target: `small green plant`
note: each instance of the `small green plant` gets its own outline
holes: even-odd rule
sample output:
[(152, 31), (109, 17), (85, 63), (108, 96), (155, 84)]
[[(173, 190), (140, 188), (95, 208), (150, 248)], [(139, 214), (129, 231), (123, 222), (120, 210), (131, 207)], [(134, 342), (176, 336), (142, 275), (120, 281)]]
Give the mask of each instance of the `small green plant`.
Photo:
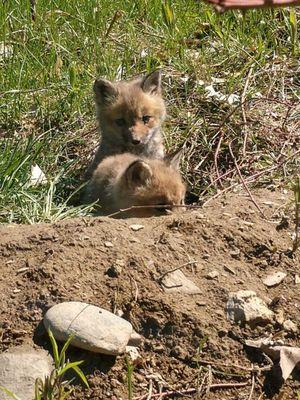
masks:
[(133, 398), (133, 388), (132, 379), (134, 368), (134, 367), (130, 361), (129, 357), (126, 356), (125, 361), (126, 359), (127, 373), (127, 382), (128, 396), (128, 400), (132, 400)]
[(298, 249), (300, 242), (299, 234), (300, 224), (300, 176), (298, 176), (297, 180), (294, 186), (295, 207), (295, 235), (293, 245), (293, 252), (294, 252)]
[[(34, 400), (65, 400), (70, 394), (72, 390), (70, 387), (71, 380), (65, 380), (65, 375), (67, 371), (72, 370), (76, 373), (86, 386), (89, 387), (86, 377), (79, 367), (84, 361), (69, 362), (66, 358), (66, 352), (74, 336), (70, 336), (60, 352), (59, 352), (57, 343), (50, 329), (49, 328), (48, 333), (52, 347), (54, 362), (54, 368), (49, 376), (48, 376), (43, 379), (37, 377), (35, 384), (35, 389)], [(21, 399), (5, 387), (0, 386), (0, 389), (14, 400), (21, 400)]]

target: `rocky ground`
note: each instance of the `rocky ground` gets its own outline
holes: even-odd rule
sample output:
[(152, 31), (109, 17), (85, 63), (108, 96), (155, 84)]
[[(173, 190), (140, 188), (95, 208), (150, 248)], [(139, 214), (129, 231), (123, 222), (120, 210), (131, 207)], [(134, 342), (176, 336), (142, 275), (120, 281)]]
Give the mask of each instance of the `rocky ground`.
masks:
[[(259, 351), (245, 346), (245, 341), (271, 336), (295, 347), (300, 346), (299, 281), (299, 251), (293, 254), (291, 250), (294, 225), (291, 217), (286, 217), (286, 206), (292, 199), (292, 193), (261, 190), (253, 193), (264, 214), (263, 218), (247, 194), (240, 192), (217, 198), (203, 208), (158, 218), (118, 220), (99, 217), (69, 220), (53, 225), (44, 224), (29, 226), (9, 225), (0, 227), (0, 263), (1, 267), (0, 286), (0, 345), (2, 353), (19, 345), (29, 345), (50, 350), (49, 342), (42, 323), (44, 314), (53, 305), (67, 301), (80, 301), (104, 308), (128, 320), (143, 339), (139, 347), (140, 358), (136, 360), (133, 376), (134, 398), (146, 399), (150, 389), (153, 395), (161, 390), (165, 398), (171, 398), (178, 391), (186, 394), (182, 398), (195, 394), (194, 388), (200, 390), (199, 398), (214, 399), (296, 399), (300, 387), (297, 369), (283, 386), (273, 369), (269, 372), (271, 360)], [(73, 349), (68, 352), (71, 359), (85, 359), (83, 369), (90, 384), (90, 390), (75, 384), (72, 399), (127, 399), (126, 377), (127, 373), (124, 355), (116, 356), (102, 355), (84, 350)], [(268, 317), (260, 319), (250, 316), (247, 323), (229, 320), (225, 309), (231, 292), (254, 290), (269, 312)]]

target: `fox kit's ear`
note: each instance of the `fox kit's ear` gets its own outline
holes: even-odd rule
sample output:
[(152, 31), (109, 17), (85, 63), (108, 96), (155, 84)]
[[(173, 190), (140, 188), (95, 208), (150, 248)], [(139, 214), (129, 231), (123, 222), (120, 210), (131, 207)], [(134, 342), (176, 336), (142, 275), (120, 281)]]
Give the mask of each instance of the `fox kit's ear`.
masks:
[(142, 160), (136, 160), (127, 168), (126, 173), (126, 177), (127, 181), (130, 186), (146, 186), (150, 181), (152, 176), (152, 172), (151, 167), (147, 163)]
[(116, 97), (118, 96), (118, 92), (114, 85), (109, 81), (105, 79), (99, 78), (95, 80), (93, 88), (97, 102), (101, 104), (106, 105), (110, 104), (115, 101)]
[(164, 158), (165, 162), (174, 169), (178, 171), (179, 171), (180, 167), (180, 163), (185, 149), (181, 148), (169, 154), (167, 154)]
[(145, 76), (141, 83), (141, 86), (144, 92), (154, 95), (159, 94), (161, 94), (161, 74), (162, 76), (161, 70), (155, 70), (155, 71)]

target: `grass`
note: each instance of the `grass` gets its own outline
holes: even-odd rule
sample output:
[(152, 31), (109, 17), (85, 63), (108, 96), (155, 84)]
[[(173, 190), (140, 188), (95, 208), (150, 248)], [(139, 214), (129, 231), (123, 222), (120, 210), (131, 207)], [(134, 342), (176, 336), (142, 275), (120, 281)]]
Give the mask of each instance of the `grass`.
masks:
[[(66, 352), (73, 338), (71, 335), (59, 353), (58, 345), (50, 329), (48, 333), (52, 348), (54, 363), (54, 367), (50, 375), (45, 377), (44, 379), (38, 378), (36, 379), (34, 391), (35, 393), (33, 400), (64, 400), (68, 398), (72, 391), (70, 385), (71, 381), (66, 379), (66, 374), (69, 370), (75, 372), (87, 388), (89, 386), (86, 378), (79, 366), (84, 362), (82, 361), (69, 362), (66, 358)], [(11, 391), (0, 385), (0, 390), (1, 390), (10, 397), (15, 400), (22, 400)]]
[[(235, 138), (233, 150), (242, 174), (246, 179), (258, 171), (263, 171), (281, 162), (283, 157), (290, 157), (283, 170), (293, 176), (300, 163), (300, 158), (291, 157), (295, 148), (299, 143), (299, 110), (290, 106), (299, 101), (300, 89), (298, 56), (300, 51), (298, 36), (300, 14), (295, 9), (255, 10), (244, 14), (232, 11), (222, 15), (216, 14), (210, 6), (193, 0), (116, 1), (76, 0), (69, 2), (62, 0), (37, 0), (35, 12), (31, 12), (29, 0), (2, 1), (0, 10), (0, 222), (30, 223), (55, 221), (67, 217), (85, 215), (90, 212), (90, 208), (76, 206), (76, 195), (72, 195), (81, 183), (82, 173), (99, 138), (95, 130), (94, 108), (91, 87), (96, 76), (101, 75), (111, 79), (127, 78), (162, 66), (164, 73), (164, 85), (169, 114), (165, 127), (166, 146), (170, 149), (186, 144), (183, 172), (193, 194), (203, 200), (238, 181), (238, 175), (228, 149), (228, 144)], [(48, 181), (46, 185), (30, 186), (30, 169), (35, 162), (44, 171)], [(276, 185), (283, 180), (281, 167), (256, 179), (255, 184)], [(230, 105), (226, 100), (230, 94), (244, 95), (246, 122), (240, 106)], [(212, 83), (215, 90), (224, 94), (225, 100), (207, 96), (206, 87)]]

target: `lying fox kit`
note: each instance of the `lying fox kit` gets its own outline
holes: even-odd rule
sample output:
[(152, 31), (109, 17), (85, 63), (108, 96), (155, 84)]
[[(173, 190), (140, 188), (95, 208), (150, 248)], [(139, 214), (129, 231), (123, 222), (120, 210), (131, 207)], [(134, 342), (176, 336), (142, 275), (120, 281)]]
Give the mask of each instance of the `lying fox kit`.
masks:
[(153, 208), (138, 208), (130, 210), (124, 215), (145, 217), (155, 215), (161, 215), (165, 213), (166, 209), (165, 205), (170, 205), (170, 209), (178, 210), (178, 208), (172, 206), (184, 204), (185, 193), (186, 189), (184, 184), (178, 171), (180, 158), (178, 154), (170, 160), (159, 160), (143, 158), (127, 153), (125, 154), (107, 157), (100, 163), (94, 173), (92, 178), (87, 187), (85, 202), (93, 202), (99, 200), (103, 213), (109, 214), (134, 206), (156, 206)]
[(128, 152), (138, 155), (158, 159), (164, 158), (164, 149), (161, 131), (161, 124), (165, 118), (166, 112), (165, 105), (161, 95), (161, 71), (157, 70), (144, 77), (128, 81), (122, 81), (114, 83), (104, 79), (100, 78), (95, 81), (94, 86), (95, 99), (97, 115), (101, 136), (101, 142), (94, 159), (87, 172), (85, 177), (90, 178), (94, 170), (101, 161), (108, 156)]

